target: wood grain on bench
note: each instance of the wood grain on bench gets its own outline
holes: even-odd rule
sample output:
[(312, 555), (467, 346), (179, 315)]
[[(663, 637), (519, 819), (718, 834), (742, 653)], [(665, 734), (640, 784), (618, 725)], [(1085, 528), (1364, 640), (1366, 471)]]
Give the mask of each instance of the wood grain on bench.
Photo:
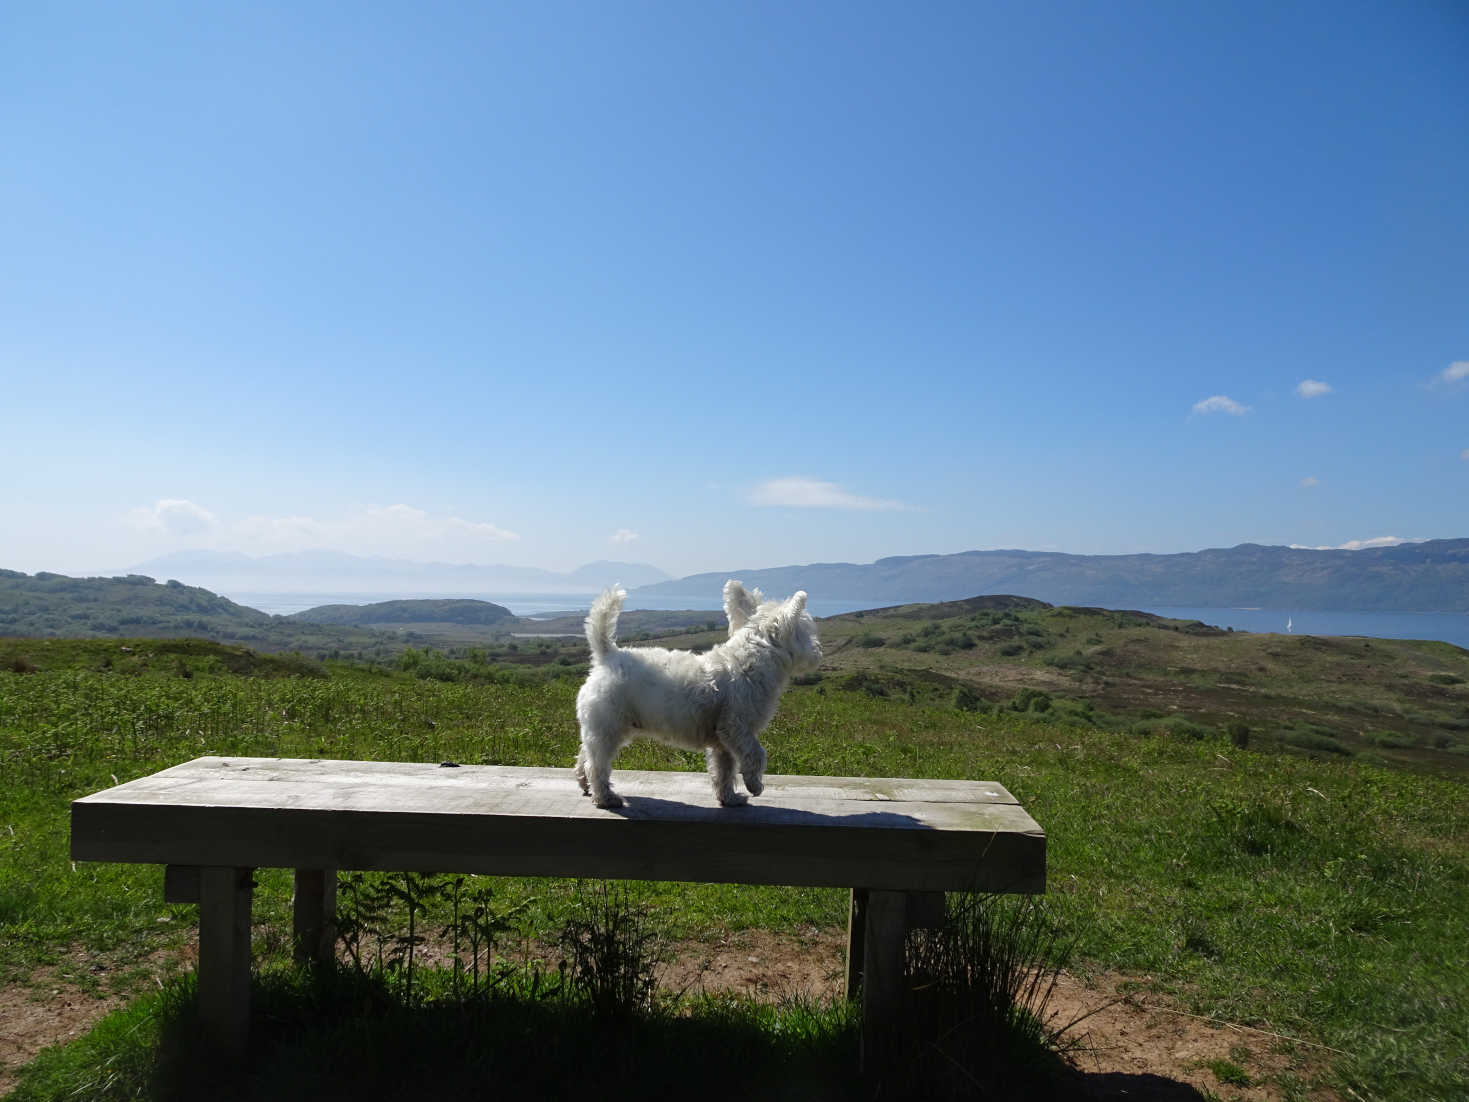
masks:
[(704, 774), (620, 770), (616, 776), (627, 807), (602, 811), (581, 795), (568, 769), (346, 761), (204, 757), (78, 800), (72, 807), (73, 859), (215, 866), (372, 869), (881, 888), (914, 891), (962, 890), (1043, 892), (1045, 835), (1007, 790), (991, 782), (768, 776), (764, 794), (743, 808), (722, 808), (715, 802)]

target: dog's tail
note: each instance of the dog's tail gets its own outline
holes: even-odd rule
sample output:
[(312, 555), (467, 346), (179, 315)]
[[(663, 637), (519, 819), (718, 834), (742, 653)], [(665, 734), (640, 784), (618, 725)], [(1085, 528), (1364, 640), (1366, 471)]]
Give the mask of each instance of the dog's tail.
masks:
[(615, 641), (617, 622), (626, 593), (619, 585), (603, 591), (594, 602), (585, 621), (585, 630), (593, 661), (600, 661), (609, 653), (618, 649)]

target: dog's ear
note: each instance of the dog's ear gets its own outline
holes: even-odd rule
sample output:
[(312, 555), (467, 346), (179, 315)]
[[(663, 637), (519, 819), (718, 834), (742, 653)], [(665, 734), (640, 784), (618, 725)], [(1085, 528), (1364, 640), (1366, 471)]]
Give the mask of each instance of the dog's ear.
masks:
[(769, 633), (772, 638), (782, 638), (791, 633), (805, 608), (808, 594), (804, 591), (799, 591), (778, 607), (770, 617), (769, 621), (770, 629)]
[(729, 623), (729, 633), (733, 634), (744, 626), (757, 612), (759, 605), (759, 589), (752, 594), (746, 590), (741, 582), (730, 578), (725, 584), (723, 590), (724, 609)]

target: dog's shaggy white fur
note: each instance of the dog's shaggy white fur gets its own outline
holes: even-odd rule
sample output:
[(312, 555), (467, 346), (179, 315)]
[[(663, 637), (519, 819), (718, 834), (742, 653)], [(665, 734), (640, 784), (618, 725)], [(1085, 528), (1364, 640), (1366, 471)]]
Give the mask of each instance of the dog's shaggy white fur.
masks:
[(592, 796), (599, 807), (618, 808), (624, 803), (609, 785), (612, 761), (625, 744), (641, 734), (680, 748), (704, 751), (716, 798), (724, 806), (744, 805), (749, 798), (733, 786), (737, 768), (750, 795), (761, 794), (767, 754), (757, 738), (774, 715), (778, 701), (793, 671), (816, 668), (823, 656), (813, 620), (805, 608), (807, 594), (801, 590), (785, 601), (764, 602), (759, 590), (749, 591), (732, 578), (724, 587), (724, 604), (729, 623), (729, 639), (703, 654), (649, 647), (621, 650), (615, 643), (616, 624), (626, 593), (620, 588), (607, 589), (594, 603), (584, 624), (592, 657), (591, 670), (576, 699), (582, 739), (574, 774), (584, 793)]

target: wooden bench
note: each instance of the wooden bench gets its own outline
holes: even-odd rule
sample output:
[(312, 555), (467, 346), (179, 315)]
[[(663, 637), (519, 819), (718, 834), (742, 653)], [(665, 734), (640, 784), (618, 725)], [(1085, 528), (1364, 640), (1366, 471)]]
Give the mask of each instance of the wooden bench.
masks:
[(204, 757), (77, 800), (71, 810), (73, 860), (164, 864), (166, 901), (199, 903), (198, 1002), (206, 1033), (227, 1056), (243, 1054), (248, 1031), (252, 869), (269, 866), (295, 869), (294, 925), (298, 955), (326, 960), (334, 951), (336, 870), (378, 870), (843, 887), (852, 889), (847, 992), (863, 997), (864, 1052), (871, 1052), (891, 1018), (902, 976), (904, 938), (911, 927), (933, 924), (945, 890), (1037, 893), (1045, 888), (1045, 834), (1003, 786), (990, 782), (767, 776), (764, 794), (745, 808), (720, 808), (703, 773), (616, 771), (626, 808), (602, 811), (581, 795), (568, 769), (464, 766), (377, 762)]

